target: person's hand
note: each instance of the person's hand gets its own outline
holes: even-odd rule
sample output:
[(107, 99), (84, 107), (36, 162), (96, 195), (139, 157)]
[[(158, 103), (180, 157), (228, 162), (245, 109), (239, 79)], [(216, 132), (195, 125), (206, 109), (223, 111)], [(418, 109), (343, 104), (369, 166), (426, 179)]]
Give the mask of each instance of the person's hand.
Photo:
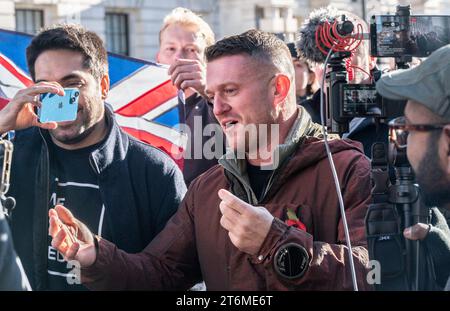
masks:
[(51, 245), (63, 255), (66, 261), (74, 260), (78, 261), (81, 267), (87, 267), (93, 264), (96, 259), (96, 253), (93, 235), (85, 225), (75, 218), (69, 210), (60, 205), (56, 205), (54, 209), (49, 209), (49, 235), (52, 236), (52, 240)]
[(171, 77), (173, 84), (178, 88), (185, 91), (190, 88), (201, 95), (205, 97), (206, 77), (206, 73), (204, 64), (200, 60), (192, 59), (177, 59), (169, 68), (168, 73)]
[(424, 240), (426, 237), (430, 230), (430, 225), (421, 223), (418, 223), (415, 225), (404, 229), (403, 234), (406, 239), (413, 240)]
[(42, 107), (39, 99), (39, 95), (45, 93), (52, 93), (64, 96), (64, 89), (56, 82), (39, 82), (39, 83), (19, 91), (16, 94), (11, 100), (0, 112), (0, 133), (4, 133), (11, 130), (18, 130), (27, 128), (32, 126), (36, 126), (45, 129), (55, 129), (57, 126), (56, 122), (39, 123), (37, 116), (34, 111), (34, 107)]
[(220, 223), (223, 228), (227, 230), (232, 243), (241, 251), (251, 255), (257, 255), (271, 227), (272, 222), (274, 218), (272, 214), (263, 207), (255, 207), (243, 201), (235, 196), (227, 190), (221, 189), (218, 193), (220, 199), (222, 200), (219, 206), (222, 216), (220, 220)]

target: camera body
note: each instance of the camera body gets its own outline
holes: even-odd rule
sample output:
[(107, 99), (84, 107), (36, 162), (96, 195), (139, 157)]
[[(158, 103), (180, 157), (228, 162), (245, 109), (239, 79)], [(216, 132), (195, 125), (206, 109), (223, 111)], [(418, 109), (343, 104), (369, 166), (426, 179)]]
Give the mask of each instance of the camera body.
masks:
[(53, 121), (54, 122), (72, 121), (76, 119), (77, 115), (78, 106), (78, 102), (80, 93), (78, 89), (74, 88), (64, 88), (65, 94), (64, 96), (60, 96), (56, 94), (50, 93), (41, 94), (40, 99), (42, 104), (41, 108), (38, 108), (38, 116), (41, 123)]
[(340, 109), (338, 113), (340, 118), (370, 117), (382, 118), (383, 119), (394, 118), (403, 115), (404, 107), (407, 103), (404, 101), (397, 101), (386, 98), (384, 98), (377, 93), (375, 84), (346, 84), (339, 84), (339, 97), (341, 100), (339, 104)]
[(325, 113), (327, 125), (329, 132), (342, 134), (348, 132), (349, 128), (349, 122), (354, 118), (358, 118), (373, 117), (380, 121), (394, 118), (402, 115), (407, 101), (396, 101), (381, 97), (376, 91), (376, 87), (375, 83), (367, 84), (351, 84), (347, 83), (346, 74), (346, 69), (344, 65), (344, 59), (349, 57), (350, 52), (337, 52), (332, 55), (328, 65), (330, 69), (326, 77), (327, 82), (326, 91), (326, 96), (327, 100)]

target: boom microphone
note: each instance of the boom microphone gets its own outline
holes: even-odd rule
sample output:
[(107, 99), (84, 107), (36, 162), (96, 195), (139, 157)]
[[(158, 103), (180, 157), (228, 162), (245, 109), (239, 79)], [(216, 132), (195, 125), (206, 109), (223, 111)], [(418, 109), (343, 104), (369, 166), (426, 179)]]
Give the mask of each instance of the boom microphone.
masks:
[(338, 20), (339, 20), (340, 15), (338, 10), (332, 7), (327, 7), (318, 9), (312, 12), (299, 31), (299, 39), (297, 42), (297, 48), (300, 52), (301, 55), (309, 61), (321, 64), (325, 62), (326, 56), (320, 50), (317, 46), (316, 41), (316, 32), (318, 28), (327, 22), (331, 24)]
[(355, 27), (351, 21), (345, 20), (345, 16), (341, 12), (331, 6), (325, 8), (321, 8), (312, 12), (308, 19), (303, 25), (299, 32), (299, 40), (297, 43), (297, 47), (302, 56), (308, 60), (320, 64), (325, 62), (326, 56), (331, 48), (335, 51), (352, 51), (357, 48), (361, 41), (362, 37), (362, 26), (358, 24), (356, 34), (352, 34)]

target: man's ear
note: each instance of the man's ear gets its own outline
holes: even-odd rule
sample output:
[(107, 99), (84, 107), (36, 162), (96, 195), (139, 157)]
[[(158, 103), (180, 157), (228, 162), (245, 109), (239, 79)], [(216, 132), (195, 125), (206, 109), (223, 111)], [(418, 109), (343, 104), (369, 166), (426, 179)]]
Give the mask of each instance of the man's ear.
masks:
[(290, 78), (283, 74), (277, 74), (275, 78), (275, 84), (274, 101), (274, 105), (277, 106), (285, 100), (289, 93), (289, 92), (291, 84)]
[(159, 54), (160, 56), (159, 50), (156, 54), (156, 62), (159, 63), (160, 63), (159, 56), (160, 58)]
[(443, 130), (443, 140), (444, 138), (443, 148), (445, 148), (444, 153), (446, 156), (445, 163), (446, 167), (445, 167), (447, 175), (450, 176), (450, 125), (446, 125)]
[(102, 99), (104, 100), (107, 98), (110, 88), (110, 82), (109, 75), (107, 74), (105, 74), (101, 79), (100, 83)]

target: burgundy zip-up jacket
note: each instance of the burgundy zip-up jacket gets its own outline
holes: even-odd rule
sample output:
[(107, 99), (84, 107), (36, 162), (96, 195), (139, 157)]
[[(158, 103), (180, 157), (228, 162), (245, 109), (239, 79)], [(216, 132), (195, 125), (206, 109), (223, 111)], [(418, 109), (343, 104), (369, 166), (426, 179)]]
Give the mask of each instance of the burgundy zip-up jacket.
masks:
[[(295, 150), (278, 170), (270, 189), (258, 205), (263, 206), (276, 217), (257, 257), (239, 251), (231, 242), (227, 232), (220, 224), (221, 213), (219, 209), (220, 200), (217, 194), (220, 188), (227, 189), (248, 202), (237, 189), (242, 186), (234, 173), (218, 164), (193, 181), (179, 209), (159, 235), (139, 254), (127, 254), (106, 240), (100, 240), (97, 258), (94, 264), (86, 269), (82, 269), (82, 281), (89, 289), (106, 290), (185, 290), (201, 280), (205, 281), (207, 290), (353, 290), (348, 254), (335, 186), (323, 141), (316, 137), (308, 136), (303, 125), (302, 139)], [(370, 167), (359, 143), (335, 138), (330, 144), (344, 201), (359, 289), (363, 290), (372, 289), (366, 281), (368, 258), (364, 225), (364, 219), (370, 199)], [(288, 279), (278, 274), (274, 266), (274, 255), (281, 246), (291, 242), (296, 243), (304, 247), (309, 255), (309, 266), (300, 278)], [(307, 232), (289, 226), (285, 223), (287, 209), (294, 211), (306, 226)], [(306, 114), (307, 119), (300, 123), (311, 122)]]

